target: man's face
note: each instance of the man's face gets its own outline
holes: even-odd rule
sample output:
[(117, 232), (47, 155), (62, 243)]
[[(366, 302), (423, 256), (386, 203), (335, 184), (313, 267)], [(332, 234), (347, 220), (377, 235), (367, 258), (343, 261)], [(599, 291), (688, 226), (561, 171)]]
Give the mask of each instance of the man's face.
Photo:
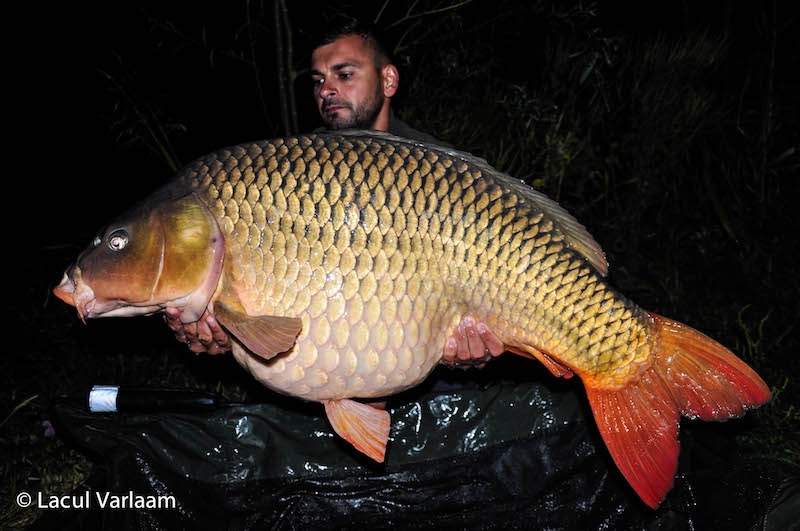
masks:
[(329, 129), (341, 129), (352, 128), (371, 129), (385, 102), (382, 74), (376, 65), (371, 51), (359, 35), (349, 35), (318, 48), (312, 53), (311, 72), (313, 83), (313, 94), (323, 121)]

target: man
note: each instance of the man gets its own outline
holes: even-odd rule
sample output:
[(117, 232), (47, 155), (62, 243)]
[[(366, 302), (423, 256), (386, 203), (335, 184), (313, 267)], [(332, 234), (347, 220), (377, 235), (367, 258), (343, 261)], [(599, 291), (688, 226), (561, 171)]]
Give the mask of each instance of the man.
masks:
[[(351, 21), (326, 34), (312, 52), (311, 71), (314, 98), (323, 121), (328, 129), (368, 129), (383, 131), (432, 144), (445, 145), (433, 137), (409, 127), (393, 115), (390, 102), (399, 87), (399, 73), (373, 32), (356, 21)], [(486, 325), (478, 322), (471, 315), (465, 315), (445, 344), (442, 363), (452, 366), (468, 367), (474, 365), (481, 366), (492, 357), (504, 353), (504, 345)], [(166, 319), (179, 341), (186, 342), (192, 351), (218, 354), (231, 348), (230, 338), (213, 317), (205, 312), (198, 322), (185, 324), (180, 323), (180, 310), (168, 307)]]
[(391, 99), (399, 89), (399, 72), (372, 31), (356, 22), (350, 22), (322, 37), (312, 53), (311, 75), (313, 83), (313, 93), (318, 109), (327, 129), (370, 129), (382, 131), (432, 144), (448, 145), (430, 135), (412, 128), (394, 116), (391, 107)]

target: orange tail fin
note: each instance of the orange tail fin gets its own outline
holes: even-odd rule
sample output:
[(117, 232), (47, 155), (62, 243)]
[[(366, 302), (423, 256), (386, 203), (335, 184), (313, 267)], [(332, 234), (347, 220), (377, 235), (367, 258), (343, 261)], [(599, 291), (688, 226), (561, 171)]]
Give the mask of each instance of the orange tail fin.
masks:
[(650, 313), (656, 325), (653, 343), (654, 363), (638, 380), (621, 389), (611, 390), (587, 388), (587, 395), (600, 432), (619, 469), (644, 502), (655, 508), (671, 487), (676, 469), (679, 446), (677, 438), (680, 415), (708, 420), (721, 420), (741, 415), (749, 408), (763, 404), (771, 398), (769, 389), (760, 377), (748, 366), (724, 347), (706, 336), (680, 323)]

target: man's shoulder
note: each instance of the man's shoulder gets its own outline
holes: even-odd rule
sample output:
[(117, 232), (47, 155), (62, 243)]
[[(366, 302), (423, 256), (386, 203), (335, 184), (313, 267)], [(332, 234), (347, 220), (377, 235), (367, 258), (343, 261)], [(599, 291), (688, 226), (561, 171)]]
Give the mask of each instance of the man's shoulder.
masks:
[[(407, 123), (392, 115), (387, 133), (396, 136), (428, 144), (439, 146), (445, 148), (454, 149), (454, 146), (427, 133), (418, 130), (408, 125)], [(313, 130), (314, 133), (330, 133), (336, 131), (323, 127), (319, 127)]]
[(392, 115), (389, 126), (389, 130), (388, 132), (394, 135), (426, 143), (434, 144), (439, 146), (452, 148), (451, 145), (427, 133), (418, 130), (408, 125), (407, 123)]

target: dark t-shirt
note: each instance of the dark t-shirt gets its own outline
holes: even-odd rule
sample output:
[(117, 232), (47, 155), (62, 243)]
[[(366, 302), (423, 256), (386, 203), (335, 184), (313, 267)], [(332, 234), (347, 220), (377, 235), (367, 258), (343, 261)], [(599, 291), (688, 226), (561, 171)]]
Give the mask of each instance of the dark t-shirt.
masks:
[(390, 117), (389, 133), (394, 135), (444, 147), (452, 148), (453, 146), (436, 138), (429, 134), (413, 128), (403, 121), (398, 118), (392, 113)]
[[(436, 138), (428, 133), (423, 132), (411, 127), (405, 122), (401, 120), (392, 112), (390, 116), (390, 122), (388, 132), (393, 135), (443, 147), (453, 149), (452, 145)], [(321, 127), (314, 130), (314, 132), (320, 132), (329, 131), (326, 127)]]

